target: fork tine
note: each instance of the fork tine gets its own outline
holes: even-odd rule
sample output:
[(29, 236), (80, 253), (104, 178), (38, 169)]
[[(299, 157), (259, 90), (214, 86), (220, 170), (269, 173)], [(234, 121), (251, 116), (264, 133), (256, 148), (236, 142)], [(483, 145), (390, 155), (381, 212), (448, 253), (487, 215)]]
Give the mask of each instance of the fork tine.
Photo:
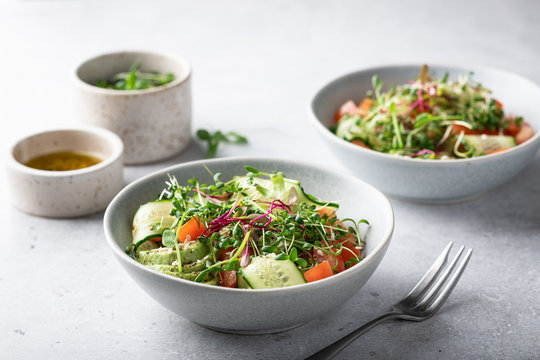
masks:
[(453, 246), (452, 240), (445, 248), (430, 268), (410, 292), (406, 296), (402, 301), (406, 301), (408, 302), (413, 301), (423, 294), (429, 287), (440, 272), (443, 268), (447, 261), (448, 255), (452, 246)]
[(460, 257), (464, 250), (464, 246), (461, 246), (456, 255), (450, 264), (449, 264), (444, 271), (429, 288), (419, 299), (418, 298), (414, 307), (418, 310), (425, 310), (426, 307), (430, 305), (440, 290), (441, 287), (446, 283), (447, 279), (450, 275), (455, 267)]
[(469, 249), (465, 255), (465, 256), (456, 270), (452, 275), (449, 280), (445, 285), (442, 290), (427, 309), (426, 311), (434, 314), (444, 303), (458, 282), (459, 282), (460, 278), (469, 262), (472, 255), (472, 249)]

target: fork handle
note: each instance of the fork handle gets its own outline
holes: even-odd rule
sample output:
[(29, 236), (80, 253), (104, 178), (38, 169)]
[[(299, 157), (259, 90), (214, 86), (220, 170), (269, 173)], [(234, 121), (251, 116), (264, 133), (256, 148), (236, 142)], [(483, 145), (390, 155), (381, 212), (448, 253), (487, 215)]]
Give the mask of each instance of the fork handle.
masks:
[(398, 312), (389, 312), (378, 317), (366, 323), (349, 334), (333, 343), (307, 358), (304, 360), (326, 360), (331, 359), (351, 343), (364, 333), (373, 327), (385, 321), (399, 317), (402, 314)]

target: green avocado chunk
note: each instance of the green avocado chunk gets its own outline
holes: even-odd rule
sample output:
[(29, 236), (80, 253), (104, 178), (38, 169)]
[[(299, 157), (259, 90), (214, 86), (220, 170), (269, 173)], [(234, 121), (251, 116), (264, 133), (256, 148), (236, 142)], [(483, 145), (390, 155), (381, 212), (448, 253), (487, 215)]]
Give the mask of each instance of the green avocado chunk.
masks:
[[(183, 271), (179, 274), (177, 266), (167, 265), (149, 265), (148, 267), (152, 269), (163, 273), (169, 275), (191, 281), (194, 281), (195, 279), (205, 267), (203, 263), (194, 263), (182, 267)], [(202, 282), (203, 283), (211, 285), (219, 285), (218, 277), (212, 274), (205, 278)]]
[[(162, 247), (162, 248), (147, 250), (142, 250), (138, 252), (137, 260), (144, 265), (170, 265), (177, 259), (177, 255), (175, 249)], [(181, 250), (181, 262), (183, 265), (197, 262), (197, 260), (201, 260), (210, 253), (208, 246), (197, 241), (189, 245), (185, 250)]]
[[(202, 262), (196, 262), (188, 264), (182, 266), (182, 274), (196, 273), (196, 275), (205, 269), (205, 263), (201, 261)], [(151, 269), (162, 272), (173, 272), (178, 273), (178, 267), (176, 264), (174, 265), (158, 264), (151, 265), (146, 265)]]
[(186, 249), (181, 251), (181, 256), (182, 264), (192, 263), (198, 260), (203, 258), (211, 252), (208, 246), (198, 241), (195, 242), (190, 244)]
[(143, 250), (138, 252), (137, 260), (144, 265), (171, 265), (177, 258), (176, 252), (171, 248), (160, 248), (156, 249), (148, 250)]
[[(198, 241), (189, 244), (187, 248), (180, 251), (182, 268), (182, 273), (178, 272), (177, 252), (176, 249), (163, 247), (158, 249), (142, 250), (138, 252), (137, 259), (141, 264), (145, 265), (154, 270), (176, 277), (192, 281), (206, 268), (206, 261), (212, 261), (210, 248), (206, 245)], [(219, 279), (214, 274), (210, 274), (201, 282), (210, 285), (219, 285)]]

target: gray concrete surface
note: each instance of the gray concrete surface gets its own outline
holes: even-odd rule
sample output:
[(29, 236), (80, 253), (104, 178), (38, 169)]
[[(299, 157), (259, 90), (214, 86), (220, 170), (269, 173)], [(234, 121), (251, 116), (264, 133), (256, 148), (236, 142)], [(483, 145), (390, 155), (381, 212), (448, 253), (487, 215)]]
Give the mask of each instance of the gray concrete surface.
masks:
[[(540, 156), (514, 180), (479, 199), (459, 204), (432, 206), (392, 200), (396, 216), (396, 232), (386, 257), (369, 283), (342, 308), (298, 328), (273, 335), (253, 336), (228, 335), (208, 330), (170, 313), (143, 293), (116, 262), (103, 239), (102, 213), (80, 219), (60, 220), (31, 217), (12, 208), (3, 172), (1, 182), (0, 220), (4, 230), (0, 254), (0, 359), (302, 359), (382, 312), (409, 290), (449, 240), (472, 247), (475, 251), (469, 268), (440, 314), (423, 323), (393, 322), (372, 329), (341, 354), (338, 359), (534, 359), (540, 356)], [(1, 142), (5, 144), (30, 131), (73, 123), (71, 71), (79, 61), (95, 54), (117, 49), (138, 49), (177, 52), (189, 58), (193, 64), (194, 128), (237, 130), (250, 138), (248, 147), (222, 147), (219, 156), (258, 155), (301, 158), (341, 168), (309, 125), (306, 112), (307, 101), (320, 85), (338, 75), (364, 66), (401, 62), (428, 62), (483, 65), (514, 71), (540, 84), (540, 4), (534, 1), (451, 1), (369, 1), (192, 1), (114, 2), (94, 1), (7, 1), (0, 4), (0, 65), (3, 74), (0, 89)], [(184, 154), (158, 164), (125, 168), (126, 183), (166, 166), (203, 157), (203, 148), (195, 140)]]

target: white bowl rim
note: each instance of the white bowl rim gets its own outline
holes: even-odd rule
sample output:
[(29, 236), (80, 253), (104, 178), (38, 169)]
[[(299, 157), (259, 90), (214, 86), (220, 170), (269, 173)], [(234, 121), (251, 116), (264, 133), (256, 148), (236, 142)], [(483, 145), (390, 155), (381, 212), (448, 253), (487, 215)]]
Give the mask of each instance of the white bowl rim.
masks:
[[(78, 177), (99, 171), (108, 167), (122, 157), (124, 149), (123, 143), (119, 136), (113, 132), (103, 128), (92, 126), (82, 126), (61, 127), (38, 131), (23, 136), (16, 140), (8, 147), (7, 164), (18, 172), (36, 176), (53, 178), (74, 177)], [(16, 160), (13, 154), (16, 147), (21, 143), (32, 137), (53, 133), (67, 132), (74, 131), (96, 135), (111, 145), (113, 150), (111, 154), (98, 163), (88, 167), (74, 170), (58, 171), (43, 170), (32, 168), (23, 164)], [(77, 149), (72, 150), (77, 151)]]
[[(450, 164), (459, 165), (472, 162), (478, 163), (492, 160), (522, 151), (536, 143), (540, 142), (540, 129), (536, 129), (534, 136), (523, 143), (505, 151), (489, 155), (472, 158), (456, 159), (421, 159), (389, 154), (355, 145), (345, 140), (338, 137), (322, 124), (316, 115), (314, 109), (314, 103), (316, 98), (328, 87), (337, 83), (350, 76), (366, 72), (373, 72), (390, 69), (405, 68), (420, 68), (424, 63), (390, 63), (367, 67), (345, 73), (326, 82), (315, 92), (308, 104), (308, 110), (310, 119), (321, 134), (331, 141), (339, 146), (343, 146), (351, 150), (377, 157), (383, 160), (394, 161), (402, 161), (411, 162), (417, 164), (426, 164), (418, 166), (432, 166), (429, 164)], [(521, 75), (509, 71), (491, 67), (481, 66), (470, 66), (466, 67), (459, 64), (427, 63), (428, 67), (448, 68), (466, 73), (472, 71), (486, 71), (514, 77), (526, 82), (540, 91), (540, 86), (527, 78)]]
[[(308, 287), (313, 289), (317, 287), (323, 287), (329, 281), (333, 281), (332, 279), (349, 277), (368, 266), (374, 259), (390, 242), (395, 226), (395, 219), (393, 209), (387, 197), (380, 191), (366, 182), (344, 172), (312, 163), (308, 162), (302, 162), (270, 157), (239, 157), (197, 160), (171, 166), (146, 175), (136, 180), (125, 187), (119, 192), (111, 202), (105, 211), (104, 218), (104, 228), (106, 240), (112, 250), (118, 258), (131, 266), (135, 266), (141, 270), (170, 281), (178, 282), (187, 286), (196, 286), (214, 290), (254, 296), (261, 296), (268, 293), (293, 292)], [(151, 269), (141, 264), (132, 258), (112, 240), (112, 235), (109, 229), (110, 225), (110, 213), (112, 208), (119, 198), (130, 191), (130, 189), (149, 178), (159, 174), (165, 175), (170, 171), (187, 166), (194, 166), (206, 164), (210, 167), (212, 163), (225, 162), (230, 161), (247, 163), (259, 161), (281, 162), (303, 167), (311, 167), (326, 172), (336, 173), (341, 178), (346, 178), (350, 181), (360, 183), (367, 187), (373, 192), (378, 194), (383, 201), (384, 211), (389, 213), (391, 217), (390, 227), (386, 231), (384, 235), (384, 239), (360, 262), (351, 268), (330, 277), (324, 279), (309, 283), (280, 288), (264, 289), (250, 289), (230, 288), (205, 284), (174, 277)]]
[[(183, 83), (190, 79), (192, 72), (191, 64), (187, 58), (178, 55), (160, 52), (141, 50), (117, 50), (119, 51), (106, 52), (90, 57), (78, 64), (72, 74), (77, 84), (85, 89), (98, 93), (114, 96), (129, 96), (160, 92)], [(123, 54), (143, 54), (151, 56), (162, 56), (170, 59), (182, 65), (185, 69), (185, 74), (181, 77), (176, 77), (169, 83), (162, 85), (145, 89), (133, 90), (121, 90), (102, 88), (88, 83), (82, 80), (78, 75), (79, 69), (84, 65), (91, 61), (105, 56), (116, 55), (120, 55)]]

